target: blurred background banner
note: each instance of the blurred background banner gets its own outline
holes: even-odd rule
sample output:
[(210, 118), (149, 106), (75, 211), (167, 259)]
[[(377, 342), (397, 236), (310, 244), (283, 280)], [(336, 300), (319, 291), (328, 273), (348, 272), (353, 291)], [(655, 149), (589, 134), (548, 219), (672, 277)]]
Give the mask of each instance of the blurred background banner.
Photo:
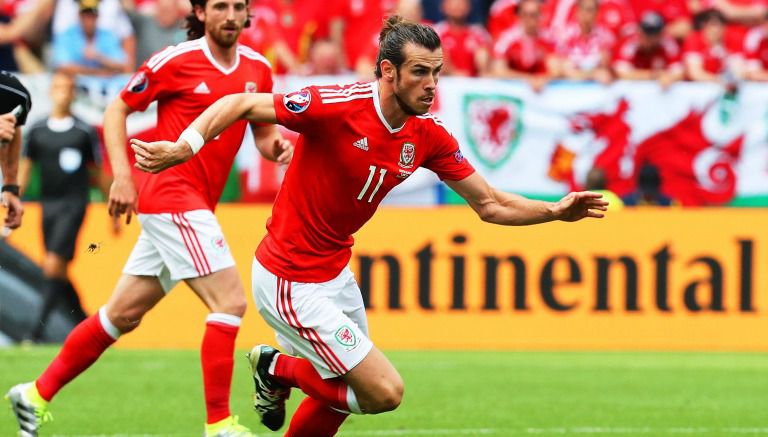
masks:
[[(575, 224), (557, 223), (531, 227), (507, 228), (481, 223), (469, 208), (448, 206), (435, 209), (383, 208), (357, 236), (351, 264), (366, 300), (373, 341), (387, 349), (610, 349), (695, 350), (768, 350), (768, 268), (768, 210), (727, 208), (691, 209), (634, 208), (615, 212), (603, 220)], [(108, 298), (138, 234), (139, 224), (133, 223), (117, 238), (110, 232), (103, 203), (90, 205), (71, 272), (86, 310), (93, 314)], [(207, 311), (198, 300), (189, 298), (190, 290), (182, 283), (146, 317), (141, 328), (120, 340), (118, 348), (198, 348)], [(250, 288), (250, 268), (254, 251), (263, 234), (270, 207), (238, 204), (220, 205), (217, 214), (248, 292)], [(26, 225), (13, 233), (7, 241), (38, 263), (43, 255), (38, 226), (41, 211), (36, 203), (27, 203)], [(273, 339), (273, 334), (258, 315), (250, 299), (237, 346), (243, 348)]]
[[(623, 197), (636, 190), (638, 175), (643, 164), (653, 164), (660, 176), (662, 193), (684, 206), (715, 205), (768, 206), (768, 84), (743, 83), (737, 91), (726, 92), (717, 84), (685, 82), (663, 89), (655, 82), (617, 82), (608, 87), (592, 83), (555, 82), (536, 94), (525, 82), (489, 79), (447, 77), (441, 79), (437, 103), (433, 110), (457, 139), (463, 152), (491, 184), (501, 189), (540, 199), (557, 199), (570, 190), (585, 189), (587, 173), (595, 166), (604, 170), (608, 189)], [(257, 156), (250, 134), (246, 136), (223, 201), (270, 202), (279, 186), (284, 171)], [(385, 204), (426, 206), (463, 201), (442, 186), (433, 174), (422, 169), (392, 192)], [(122, 76), (108, 79), (79, 78), (79, 97), (74, 106), (74, 113), (95, 126), (101, 126), (102, 111), (130, 76)], [(312, 84), (347, 83), (355, 81), (353, 76), (282, 76), (275, 79), (275, 92), (286, 92)], [(49, 75), (22, 76), (34, 96), (31, 123), (49, 112), (47, 97)], [(154, 109), (129, 117), (129, 134), (150, 140), (156, 117)]]

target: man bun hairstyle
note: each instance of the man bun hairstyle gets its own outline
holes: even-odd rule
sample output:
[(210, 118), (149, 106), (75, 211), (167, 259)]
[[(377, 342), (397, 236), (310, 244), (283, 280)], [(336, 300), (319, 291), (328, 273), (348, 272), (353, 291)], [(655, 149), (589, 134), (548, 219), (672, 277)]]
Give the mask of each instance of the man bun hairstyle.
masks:
[(375, 70), (375, 77), (382, 78), (381, 63), (384, 59), (391, 61), (398, 71), (405, 60), (405, 55), (403, 51), (407, 43), (411, 43), (425, 48), (431, 51), (441, 47), (440, 39), (434, 29), (428, 26), (418, 23), (411, 22), (398, 15), (392, 15), (385, 20), (379, 36), (379, 48)]

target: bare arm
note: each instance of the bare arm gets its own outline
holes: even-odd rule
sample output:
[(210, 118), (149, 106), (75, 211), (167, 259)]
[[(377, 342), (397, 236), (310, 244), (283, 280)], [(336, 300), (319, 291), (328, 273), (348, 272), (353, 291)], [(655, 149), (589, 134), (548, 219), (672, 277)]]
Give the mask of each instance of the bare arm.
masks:
[(293, 145), (287, 140), (283, 138), (276, 125), (264, 125), (260, 126), (252, 125), (251, 126), (256, 147), (261, 155), (266, 159), (283, 164), (288, 164), (292, 158), (293, 152)]
[(8, 24), (0, 26), (0, 44), (6, 44), (11, 43), (26, 36), (32, 35), (44, 29), (53, 12), (54, 4), (53, 0), (37, 0), (33, 7), (17, 16)]
[(617, 63), (614, 67), (614, 71), (618, 79), (625, 80), (654, 80), (658, 75), (654, 70), (648, 69), (637, 68), (627, 63)]
[(713, 74), (705, 70), (700, 59), (696, 57), (687, 57), (684, 61), (685, 66), (687, 74), (691, 80), (696, 81), (704, 81), (717, 82), (720, 80), (719, 76)]
[[(210, 106), (199, 116), (192, 123), (188, 128), (200, 134), (204, 143), (216, 137), (226, 128), (239, 119), (245, 119), (251, 122), (270, 123), (276, 123), (276, 115), (273, 100), (273, 95), (268, 93), (244, 93), (224, 96)], [(158, 141), (149, 143), (136, 139), (131, 139), (132, 147), (136, 156), (136, 167), (145, 171), (156, 173), (164, 169), (188, 161), (194, 154), (192, 146), (187, 140), (180, 138), (176, 141)]]
[(132, 216), (136, 212), (137, 192), (133, 180), (126, 150), (126, 121), (129, 114), (134, 111), (118, 96), (110, 104), (105, 111), (103, 124), (105, 145), (113, 174), (113, 181), (109, 192), (108, 209), (110, 215), (117, 218), (126, 213), (126, 223), (129, 224)]
[[(5, 140), (0, 148), (0, 168), (2, 169), (3, 185), (16, 185), (18, 182), (18, 171), (20, 155), (22, 134), (22, 130), (20, 126), (16, 126), (14, 135), (6, 143)], [(15, 121), (15, 117), (11, 118), (16, 122)]]
[(490, 223), (513, 226), (537, 224), (555, 220), (576, 221), (586, 217), (602, 218), (603, 214), (599, 211), (605, 211), (607, 207), (607, 202), (601, 200), (602, 194), (587, 192), (570, 193), (556, 203), (533, 200), (514, 194), (502, 192), (490, 186), (477, 172), (460, 181), (445, 181), (448, 186), (465, 199), (482, 220)]
[[(18, 185), (18, 170), (21, 146), (21, 142), (22, 134), (21, 127), (16, 127), (14, 136), (7, 143), (3, 141), (0, 147), (0, 165), (3, 175), (3, 185)], [(20, 227), (23, 213), (23, 207), (18, 196), (8, 190), (2, 193), (2, 205), (8, 210), (4, 221), (5, 228), (13, 229)], [(15, 124), (15, 117), (11, 116), (14, 124)]]
[(26, 191), (26, 187), (29, 181), (29, 177), (32, 165), (32, 162), (29, 158), (23, 157), (19, 163), (18, 176), (18, 184), (20, 188), (20, 197), (23, 197), (24, 192)]

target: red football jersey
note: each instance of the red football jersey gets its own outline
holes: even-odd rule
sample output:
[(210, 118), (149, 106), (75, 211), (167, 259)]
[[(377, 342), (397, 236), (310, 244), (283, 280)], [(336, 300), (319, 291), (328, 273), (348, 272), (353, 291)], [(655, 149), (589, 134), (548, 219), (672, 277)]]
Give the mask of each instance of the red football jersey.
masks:
[(475, 25), (468, 25), (459, 27), (450, 25), (447, 21), (443, 21), (432, 26), (440, 38), (445, 58), (450, 62), (454, 69), (463, 71), (474, 77), (479, 74), (475, 60), (475, 53), (482, 48), (489, 49), (491, 42), (489, 34), (481, 26)]
[[(247, 92), (272, 92), (271, 67), (263, 56), (244, 46), (237, 46), (237, 61), (227, 70), (215, 61), (204, 38), (171, 46), (149, 58), (139, 69), (121, 93), (121, 97), (130, 108), (139, 111), (145, 110), (151, 102), (158, 101), (156, 138), (175, 140), (186, 127), (209, 106), (224, 95)], [(168, 213), (202, 209), (214, 210), (229, 174), (235, 156), (242, 142), (246, 126), (246, 121), (238, 121), (224, 131), (191, 159), (185, 163), (146, 177), (139, 190), (138, 210), (142, 213)]]
[(654, 11), (662, 16), (667, 24), (672, 23), (680, 19), (691, 19), (691, 14), (686, 0), (633, 0), (631, 3), (634, 9), (635, 15), (638, 19), (642, 18), (645, 13), (649, 11)]
[[(618, 38), (631, 34), (634, 29), (636, 20), (632, 6), (627, 0), (601, 0), (599, 3), (598, 15), (596, 21), (596, 25), (610, 31)], [(542, 6), (543, 21), (548, 24), (549, 30), (556, 35), (565, 30), (569, 25), (576, 24), (576, 12), (578, 0), (554, 0), (544, 2)]]
[(291, 281), (319, 283), (333, 279), (349, 262), (354, 233), (371, 218), (384, 196), (421, 166), (432, 170), (442, 179), (461, 180), (473, 173), (474, 169), (461, 154), (457, 142), (440, 121), (431, 114), (410, 117), (402, 127), (392, 128), (383, 117), (379, 103), (377, 82), (338, 86), (314, 86), (286, 95), (275, 94), (274, 98), (277, 120), (281, 125), (300, 133), (293, 158), (273, 207), (273, 213), (267, 224), (268, 232), (256, 251), (256, 258), (272, 273)]
[(701, 32), (695, 32), (686, 38), (683, 47), (683, 60), (692, 59), (700, 59), (704, 70), (712, 74), (721, 74), (725, 72), (729, 59), (735, 56), (739, 56), (741, 49), (741, 42), (727, 38), (721, 44), (711, 45), (703, 36)]
[(601, 61), (603, 52), (612, 53), (615, 45), (615, 38), (613, 34), (605, 28), (598, 26), (594, 27), (590, 33), (585, 35), (577, 23), (571, 23), (565, 27), (565, 30), (559, 35), (559, 40), (557, 44), (557, 52), (564, 58), (572, 62), (574, 66), (584, 71), (590, 71), (598, 67)]
[(520, 26), (516, 26), (502, 33), (494, 46), (494, 58), (505, 60), (510, 69), (531, 74), (542, 74), (547, 72), (547, 59), (554, 51), (554, 45), (549, 38), (542, 35), (532, 37), (526, 34)]
[(746, 34), (744, 41), (744, 56), (746, 60), (746, 67), (750, 70), (763, 70), (768, 69), (768, 30), (764, 27), (755, 27)]
[(518, 21), (516, 12), (516, 8), (519, 3), (519, 0), (496, 0), (491, 5), (488, 15), (487, 28), (493, 39), (498, 38), (502, 33), (515, 25)]
[(642, 50), (639, 44), (639, 36), (636, 34), (627, 38), (621, 45), (617, 51), (613, 63), (614, 69), (630, 68), (655, 71), (666, 70), (681, 69), (682, 67), (680, 60), (681, 56), (679, 47), (675, 41), (667, 37), (663, 37), (659, 45), (650, 50)]

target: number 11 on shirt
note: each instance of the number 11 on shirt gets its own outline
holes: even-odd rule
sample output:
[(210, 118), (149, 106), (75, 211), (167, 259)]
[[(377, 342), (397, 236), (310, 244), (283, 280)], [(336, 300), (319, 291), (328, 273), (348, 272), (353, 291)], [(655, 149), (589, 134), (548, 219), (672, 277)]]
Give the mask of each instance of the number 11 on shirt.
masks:
[[(366, 192), (370, 186), (376, 172), (376, 166), (372, 165), (369, 168), (369, 174), (366, 182), (363, 188), (357, 198), (357, 200), (362, 200)], [(387, 171), (384, 167), (379, 170), (379, 178), (377, 183), (370, 195), (367, 202), (370, 203), (378, 190), (381, 186), (384, 180), (385, 175)]]

